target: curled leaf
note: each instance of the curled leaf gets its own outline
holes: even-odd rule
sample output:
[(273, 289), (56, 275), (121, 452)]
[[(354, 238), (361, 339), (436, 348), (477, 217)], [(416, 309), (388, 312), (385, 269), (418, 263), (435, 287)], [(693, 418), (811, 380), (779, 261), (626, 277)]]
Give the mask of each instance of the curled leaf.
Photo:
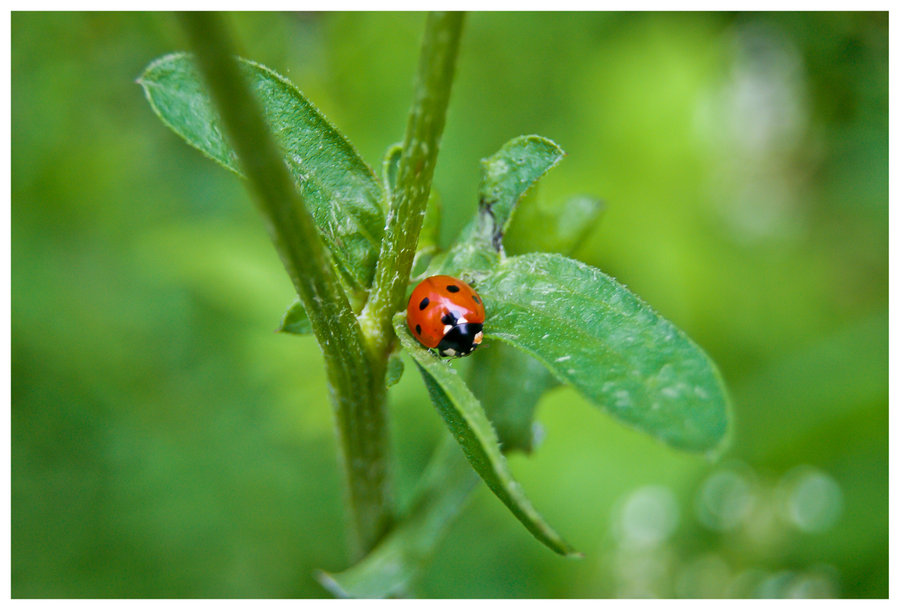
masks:
[(455, 245), (444, 255), (436, 258), (429, 269), (430, 274), (442, 273), (459, 276), (464, 272), (476, 275), (486, 271), (499, 262), (503, 236), (508, 227), (517, 203), (538, 180), (564, 157), (565, 153), (551, 140), (534, 135), (516, 137), (506, 143), (497, 153), (482, 161), (482, 177), (478, 210), (475, 216), (462, 231)]
[(530, 135), (515, 138), (506, 143), (499, 151), (490, 157), (482, 160), (482, 178), (480, 189), (479, 210), (491, 217), (493, 228), (492, 237), (495, 249), (499, 249), (500, 240), (507, 229), (518, 201), (543, 175), (557, 164), (565, 155), (561, 148), (551, 140), (540, 136)]

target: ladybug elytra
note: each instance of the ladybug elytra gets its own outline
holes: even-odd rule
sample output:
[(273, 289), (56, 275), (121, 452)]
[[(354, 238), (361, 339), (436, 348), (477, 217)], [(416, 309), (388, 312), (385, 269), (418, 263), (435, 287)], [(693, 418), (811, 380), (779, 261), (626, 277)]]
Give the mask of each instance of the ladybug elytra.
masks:
[(485, 310), (480, 297), (468, 284), (456, 278), (445, 275), (437, 275), (426, 278), (415, 287), (410, 298), (407, 309), (407, 321), (411, 332), (425, 347), (437, 349), (441, 357), (459, 357), (469, 355), (482, 341)]

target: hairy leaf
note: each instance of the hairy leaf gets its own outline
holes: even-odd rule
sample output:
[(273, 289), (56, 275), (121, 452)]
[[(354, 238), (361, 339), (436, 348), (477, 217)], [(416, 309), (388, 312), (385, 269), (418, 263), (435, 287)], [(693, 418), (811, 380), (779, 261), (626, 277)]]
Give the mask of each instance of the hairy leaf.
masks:
[(442, 273), (460, 276), (463, 272), (475, 275), (487, 271), (498, 262), (504, 233), (508, 227), (517, 203), (532, 186), (564, 157), (565, 153), (551, 140), (535, 135), (513, 138), (491, 157), (482, 160), (482, 175), (478, 210), (475, 216), (462, 231), (455, 246), (443, 256), (437, 257), (429, 269), (430, 274)]
[[(467, 378), (471, 389), (484, 407), (489, 418), (496, 428), (504, 453), (517, 450), (531, 452), (535, 438), (534, 411), (543, 393), (559, 384), (551, 372), (541, 363), (526, 353), (501, 342), (495, 342), (488, 348), (480, 350), (473, 355), (474, 365), (469, 368)], [(515, 251), (515, 235), (526, 235), (521, 240), (526, 251), (552, 251), (567, 254), (576, 248), (599, 218), (603, 207), (601, 201), (581, 195), (567, 200), (555, 214), (544, 212), (534, 199), (537, 188), (533, 188), (518, 202), (515, 219), (503, 238), (504, 249)]]
[(561, 148), (549, 139), (534, 135), (516, 137), (506, 143), (499, 151), (489, 158), (482, 160), (482, 179), (480, 187), (480, 195), (479, 208), (490, 214), (493, 220), (495, 243), (499, 244), (502, 235), (507, 229), (517, 202), (537, 181), (543, 175), (558, 163), (565, 155)]
[[(384, 193), (373, 173), (342, 134), (287, 80), (264, 66), (247, 60), (239, 60), (243, 72), (261, 104), (272, 132), (283, 151), (285, 162), (306, 204), (335, 259), (358, 286), (368, 287), (371, 283), (384, 225), (383, 205)], [(219, 120), (191, 56), (180, 53), (165, 56), (153, 62), (139, 79), (151, 105), (162, 121), (194, 147), (232, 171), (241, 174), (239, 160), (222, 133)]]
[(420, 371), (432, 401), (471, 465), (492, 491), (510, 510), (535, 537), (554, 551), (563, 555), (575, 555), (575, 551), (555, 532), (544, 521), (521, 491), (520, 485), (513, 479), (506, 460), (500, 451), (498, 438), (481, 406), (456, 371), (430, 351), (421, 346), (408, 331), (405, 314), (400, 312), (393, 319), (394, 328), (403, 347), (412, 356)]
[(531, 254), (507, 258), (477, 285), (488, 314), (485, 324), (485, 337), (506, 342), (539, 359), (560, 381), (571, 384), (593, 402), (627, 423), (680, 449), (711, 450), (726, 436), (728, 400), (722, 379), (709, 357), (684, 334), (615, 280), (586, 264), (555, 254)]

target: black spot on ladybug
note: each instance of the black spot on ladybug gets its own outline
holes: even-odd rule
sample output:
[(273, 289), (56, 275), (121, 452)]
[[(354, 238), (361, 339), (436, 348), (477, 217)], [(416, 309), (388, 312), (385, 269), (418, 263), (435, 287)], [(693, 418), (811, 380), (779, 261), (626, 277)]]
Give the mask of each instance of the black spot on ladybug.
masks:
[(472, 298), (476, 303), (481, 304), (481, 301), (478, 296), (473, 294)]
[(460, 291), (460, 289), (458, 286), (454, 285), (451, 284), (446, 287), (447, 291), (451, 293), (456, 293)]
[(421, 335), (422, 330), (420, 325), (418, 323), (415, 328), (417, 334)]
[(453, 311), (447, 313), (442, 316), (441, 320), (443, 324), (452, 326), (456, 325), (457, 321), (457, 317)]
[(426, 298), (423, 298), (419, 305), (419, 310), (423, 310), (428, 306), (430, 302), (428, 297), (424, 297)]

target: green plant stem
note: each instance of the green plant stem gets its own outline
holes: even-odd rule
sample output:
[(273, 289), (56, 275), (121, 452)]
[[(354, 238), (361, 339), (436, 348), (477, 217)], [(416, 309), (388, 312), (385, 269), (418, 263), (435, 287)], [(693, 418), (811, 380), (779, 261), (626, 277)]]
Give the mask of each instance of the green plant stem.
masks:
[(264, 120), (262, 113), (241, 75), (229, 39), (219, 16), (207, 12), (182, 13), (181, 18), (225, 127), (253, 189), (271, 237), (309, 317), (313, 331), (323, 352), (334, 408), (341, 455), (347, 483), (352, 526), (351, 543), (354, 555), (361, 556), (374, 546), (390, 525), (391, 517), (388, 489), (387, 429), (385, 408), (384, 361), (370, 358), (357, 321), (313, 221), (292, 181)]
[(451, 89), (464, 14), (457, 12), (437, 12), (428, 14), (422, 48), (413, 103), (410, 112), (398, 171), (397, 184), (390, 207), (372, 292), (359, 319), (372, 352), (378, 357), (383, 357), (391, 350), (394, 334), (391, 321), (393, 313), (401, 309), (426, 208)]

